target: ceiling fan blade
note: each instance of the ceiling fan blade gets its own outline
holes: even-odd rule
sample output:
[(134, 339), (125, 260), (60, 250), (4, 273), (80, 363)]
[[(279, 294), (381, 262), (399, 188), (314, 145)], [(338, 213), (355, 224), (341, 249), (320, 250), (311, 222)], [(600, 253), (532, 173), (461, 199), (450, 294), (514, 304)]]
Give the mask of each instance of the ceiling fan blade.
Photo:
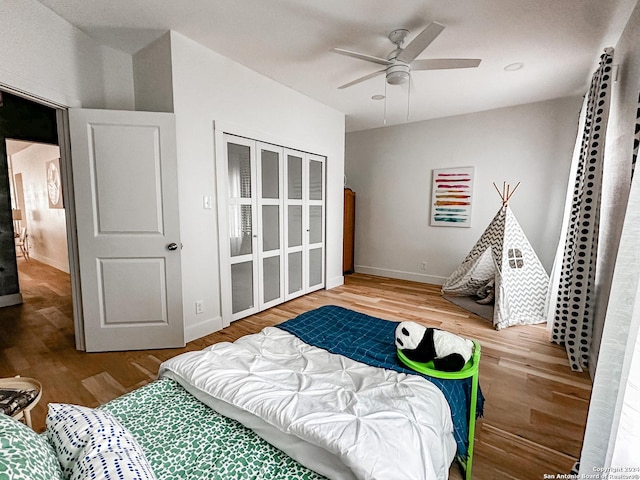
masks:
[(378, 64), (382, 65), (387, 66), (391, 64), (391, 62), (385, 59), (380, 58), (347, 50), (338, 48), (334, 48), (330, 51), (337, 53), (359, 59)]
[(444, 26), (436, 22), (432, 22), (416, 37), (404, 48), (397, 58), (403, 62), (410, 63), (418, 57), (435, 39), (444, 29)]
[(447, 69), (470, 68), (478, 67), (481, 62), (481, 59), (419, 59), (411, 63), (410, 67), (412, 71), (429, 70)]
[(357, 79), (346, 84), (339, 86), (338, 89), (343, 89), (349, 87), (367, 80), (387, 71), (383, 69), (364, 76)]

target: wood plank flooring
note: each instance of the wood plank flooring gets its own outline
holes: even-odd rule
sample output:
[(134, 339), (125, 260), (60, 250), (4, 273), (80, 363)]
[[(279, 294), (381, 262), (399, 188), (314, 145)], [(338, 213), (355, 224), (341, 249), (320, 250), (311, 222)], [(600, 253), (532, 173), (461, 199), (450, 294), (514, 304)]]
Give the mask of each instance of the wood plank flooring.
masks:
[[(94, 407), (154, 380), (162, 361), (185, 351), (199, 349), (219, 341), (229, 341), (293, 317), (300, 313), (323, 305), (334, 304), (391, 320), (413, 320), (429, 326), (439, 327), (479, 340), (482, 346), (480, 384), (486, 398), (485, 415), (477, 424), (473, 479), (542, 479), (544, 474), (568, 473), (580, 452), (591, 389), (588, 374), (575, 373), (570, 370), (564, 349), (548, 342), (545, 326), (521, 326), (495, 331), (488, 322), (457, 307), (441, 297), (437, 286), (357, 274), (346, 276), (345, 285), (328, 291), (319, 291), (233, 323), (230, 327), (190, 343), (182, 349), (86, 354), (75, 350), (69, 280), (66, 274), (35, 261), (27, 263), (19, 259), (21, 286), (25, 300), (24, 305), (0, 309), (0, 377), (18, 375), (38, 378), (44, 385), (43, 399), (33, 413), (34, 429), (43, 431), (47, 402), (68, 402)], [(453, 479), (462, 478), (454, 465), (449, 476)]]

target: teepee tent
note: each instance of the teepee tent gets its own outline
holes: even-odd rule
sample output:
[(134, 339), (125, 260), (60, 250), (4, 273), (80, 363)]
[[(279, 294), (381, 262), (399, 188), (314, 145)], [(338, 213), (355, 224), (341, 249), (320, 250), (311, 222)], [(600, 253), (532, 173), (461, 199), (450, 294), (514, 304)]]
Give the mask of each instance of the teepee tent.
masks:
[(445, 282), (442, 288), (442, 296), (476, 296), (477, 292), (493, 280), (495, 297), (493, 316), (493, 325), (497, 330), (513, 325), (542, 323), (546, 321), (545, 305), (549, 281), (549, 277), (508, 205), (509, 200), (519, 185), (510, 192), (508, 185), (501, 194), (496, 186), (502, 200), (501, 208), (462, 263)]

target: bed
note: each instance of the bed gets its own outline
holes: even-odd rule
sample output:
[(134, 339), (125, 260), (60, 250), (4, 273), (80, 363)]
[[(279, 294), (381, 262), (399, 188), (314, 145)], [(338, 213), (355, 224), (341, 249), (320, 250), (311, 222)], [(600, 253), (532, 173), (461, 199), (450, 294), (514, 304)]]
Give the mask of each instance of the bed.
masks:
[[(50, 405), (46, 434), (38, 435), (40, 457), (48, 452), (58, 459), (60, 477), (54, 476), (55, 462), (49, 459), (50, 471), (41, 477), (32, 474), (29, 478), (85, 478), (77, 472), (103, 472), (94, 478), (187, 479), (193, 480), (218, 478), (337, 479), (446, 479), (453, 458), (469, 458), (469, 413), (475, 418), (471, 403), (472, 383), (469, 378), (451, 381), (424, 378), (398, 361), (393, 340), (395, 323), (332, 305), (311, 311), (281, 324), (241, 338), (233, 343), (223, 342), (196, 352), (182, 354), (161, 364), (158, 380), (96, 409), (56, 404)], [(20, 453), (24, 448), (6, 447), (7, 420), (0, 418), (0, 475), (9, 451)], [(116, 460), (119, 476), (109, 476), (110, 460)], [(115, 445), (124, 445), (125, 453), (113, 451)], [(115, 441), (109, 432), (115, 432), (125, 440)], [(77, 466), (90, 455), (89, 466)], [(130, 450), (135, 460), (123, 460)], [(481, 413), (482, 397), (480, 393), (477, 412)]]

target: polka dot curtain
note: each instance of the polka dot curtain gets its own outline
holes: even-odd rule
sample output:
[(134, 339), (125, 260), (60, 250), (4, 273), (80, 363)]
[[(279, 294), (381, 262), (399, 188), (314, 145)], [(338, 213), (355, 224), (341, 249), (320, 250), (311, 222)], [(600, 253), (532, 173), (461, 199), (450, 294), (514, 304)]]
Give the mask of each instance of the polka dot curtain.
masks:
[(638, 107), (636, 113), (636, 122), (634, 134), (634, 138), (632, 160), (632, 166), (631, 177), (633, 180), (633, 173), (634, 175), (635, 168), (637, 161), (638, 154), (640, 150), (640, 97), (639, 95), (638, 103)]
[(600, 204), (606, 127), (608, 119), (612, 78), (613, 49), (607, 49), (601, 57), (599, 67), (593, 75), (586, 103), (584, 129), (578, 139), (580, 146), (569, 221), (563, 255), (552, 332), (552, 341), (565, 346), (571, 367), (575, 371), (581, 371), (587, 367), (591, 342), (595, 300), (595, 275), (598, 241)]

